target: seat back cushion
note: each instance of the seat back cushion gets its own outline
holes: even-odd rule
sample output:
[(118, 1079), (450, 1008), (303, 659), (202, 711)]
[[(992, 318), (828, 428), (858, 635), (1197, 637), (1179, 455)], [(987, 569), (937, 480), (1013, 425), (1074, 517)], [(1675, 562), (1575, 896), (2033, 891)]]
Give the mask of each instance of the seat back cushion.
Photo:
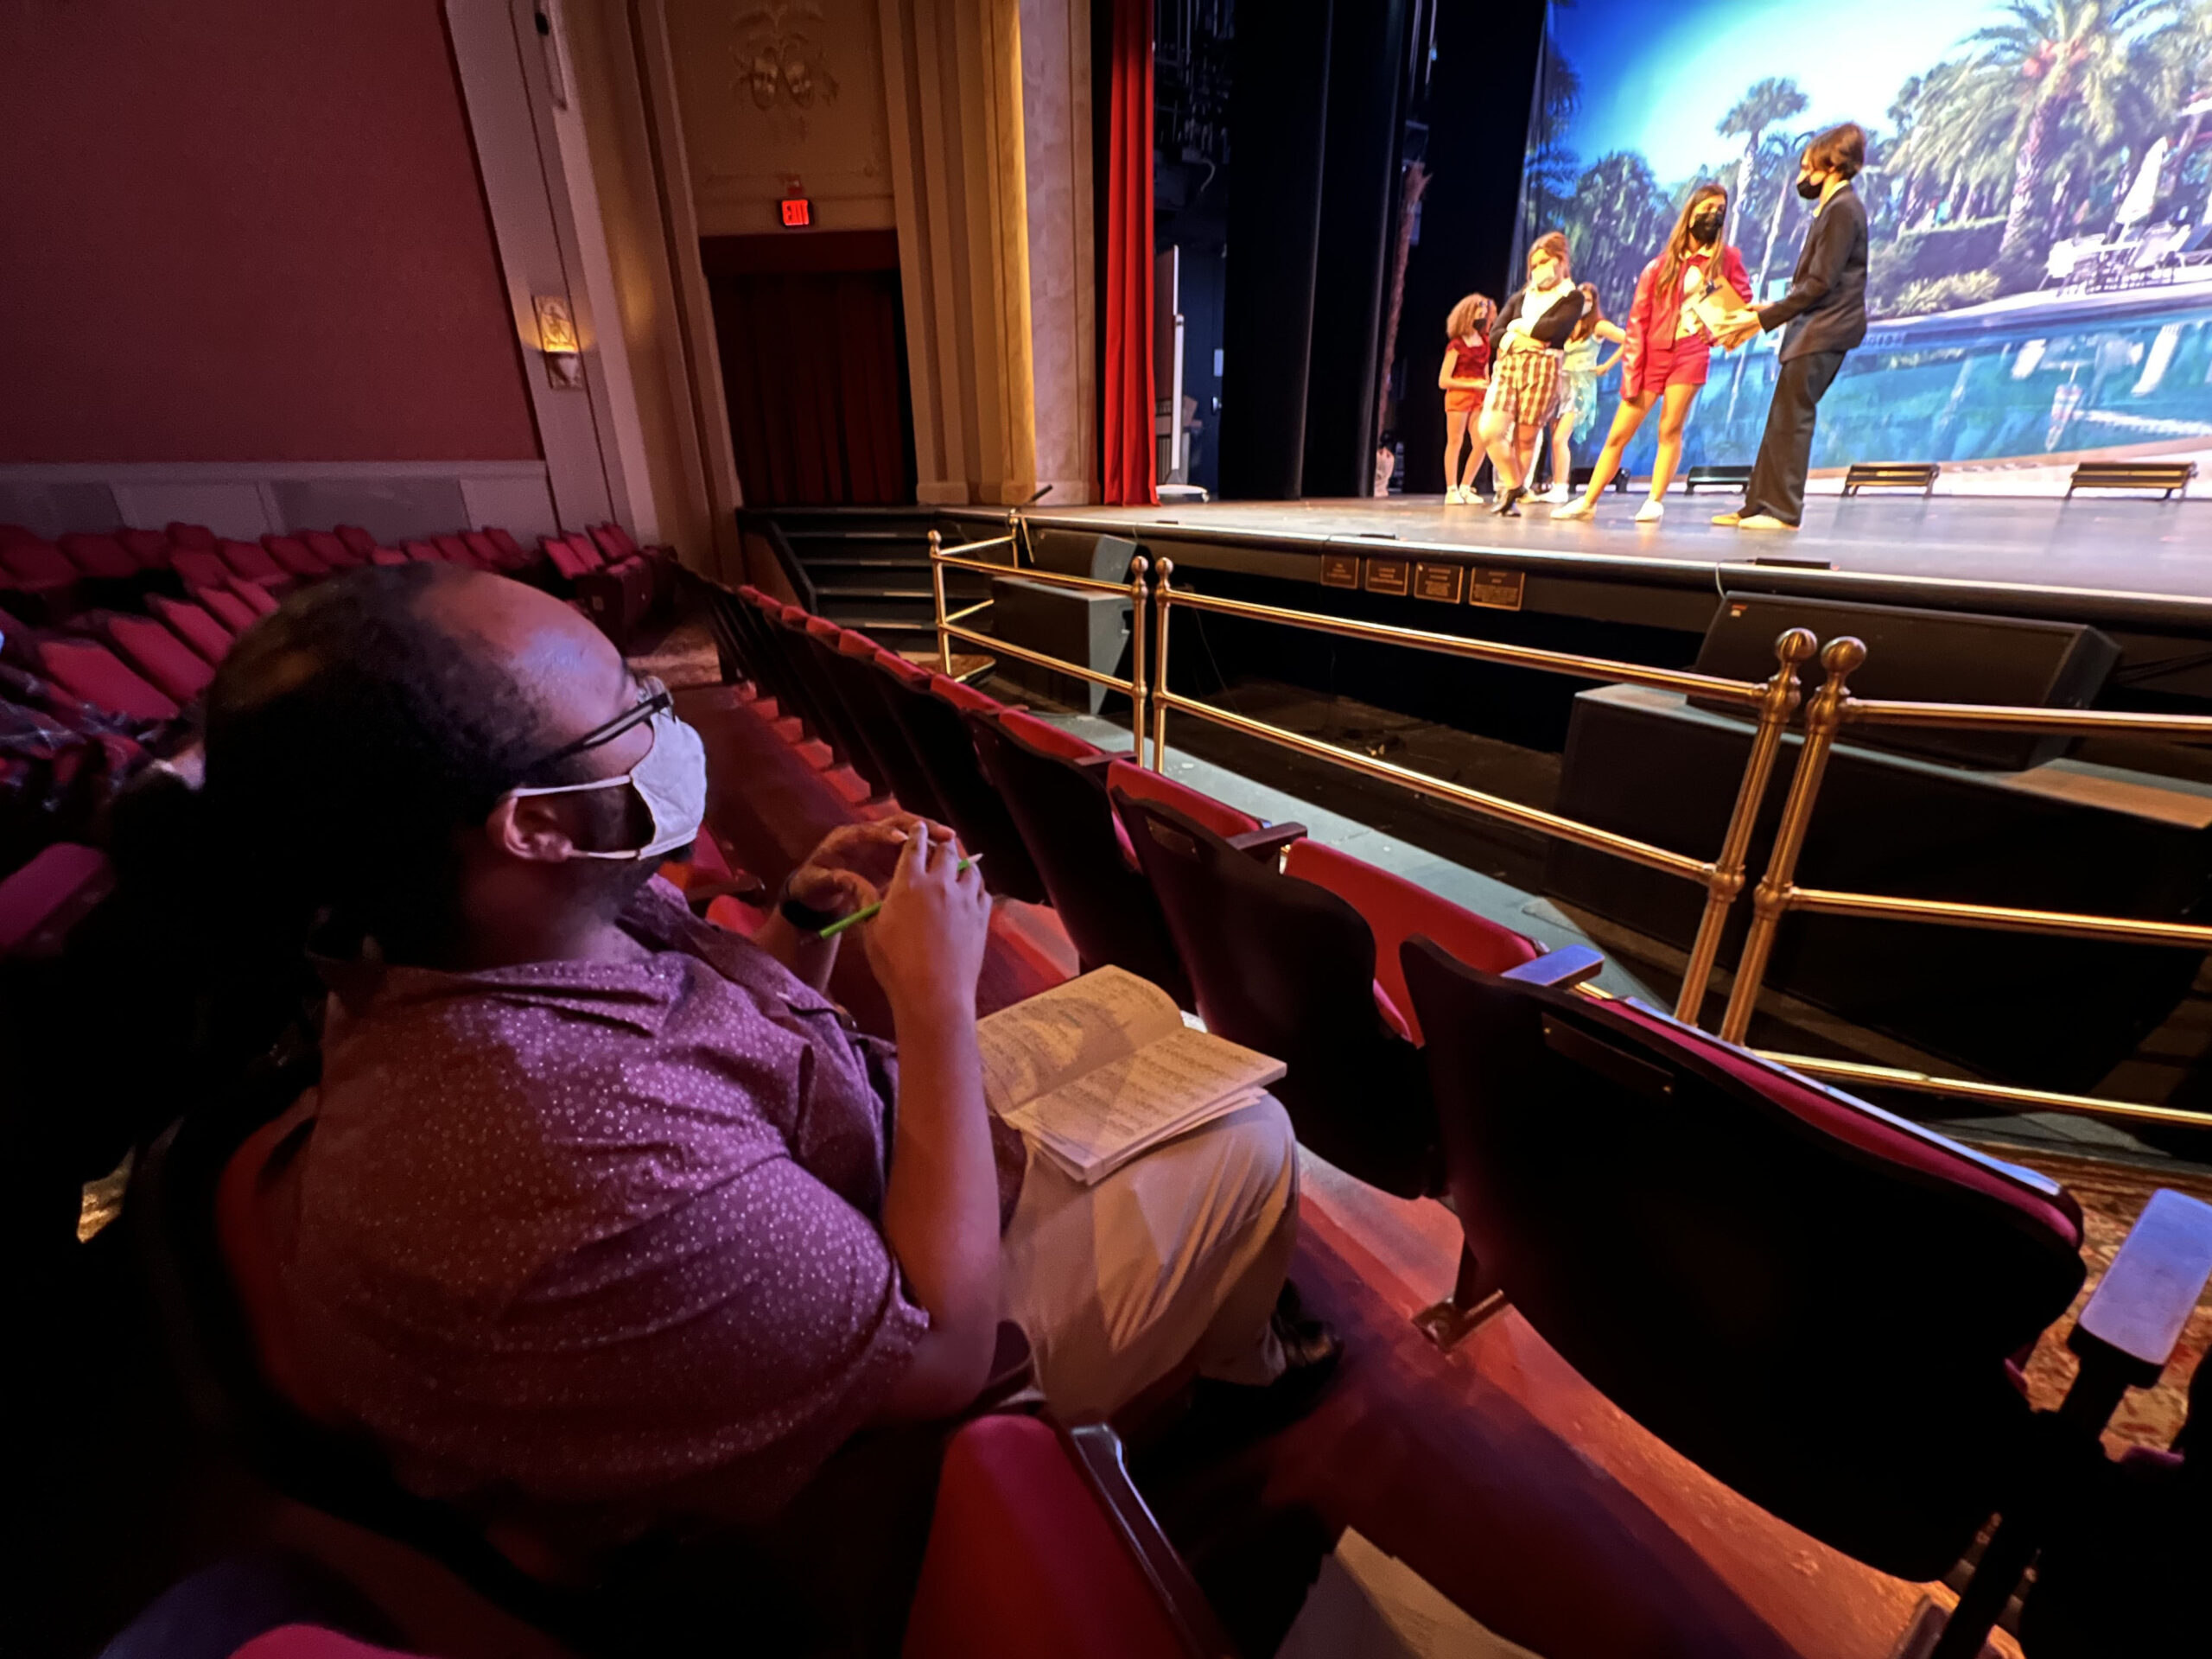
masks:
[(60, 550), (83, 575), (96, 578), (122, 580), (136, 576), (142, 568), (138, 562), (114, 537), (81, 532), (69, 532), (59, 537)]
[(228, 629), (233, 638), (245, 631), (258, 620), (259, 613), (224, 586), (200, 586), (188, 589), (194, 601)]
[(945, 1454), (925, 1560), (904, 1641), (903, 1659), (1186, 1659), (1190, 1651), (1147, 1573), (1051, 1427), (1035, 1417), (1001, 1414), (982, 1417), (959, 1431)]
[(116, 539), (133, 557), (143, 569), (153, 569), (167, 568), (171, 556), (171, 546), (167, 537), (162, 531), (147, 529), (132, 528), (116, 531)]
[(350, 548), (365, 558), (372, 553), (378, 544), (376, 538), (365, 528), (356, 525), (341, 524), (335, 527), (334, 534)]
[(1424, 1031), (1451, 1190), (1469, 1243), (1522, 1314), (1565, 1359), (1645, 1427), (1775, 1515), (1885, 1572), (1921, 1581), (1942, 1575), (1961, 1557), (2029, 1457), (2031, 1421), (2011, 1361), (2064, 1312), (2083, 1279), (2079, 1211), (2059, 1187), (1745, 1055), (1648, 1009), (1484, 975), (1418, 938), (1405, 947), (1405, 976)]
[(218, 540), (213, 531), (207, 526), (172, 521), (164, 527), (167, 539), (173, 546), (212, 553), (217, 550)]
[(214, 668), (159, 620), (153, 618), (117, 614), (107, 620), (107, 634), (131, 664), (180, 705), (195, 699), (214, 678)]
[(1128, 761), (1116, 760), (1109, 768), (1109, 789), (1126, 795), (1167, 805), (1225, 839), (1249, 833), (1262, 827), (1260, 820), (1172, 779)]
[(232, 576), (223, 584), (259, 614), (264, 615), (273, 613), (278, 607), (277, 600), (263, 583)]
[(84, 573), (56, 547), (42, 541), (24, 539), (0, 548), (0, 568), (23, 586), (35, 589), (65, 586), (77, 582)]
[(210, 664), (219, 664), (233, 641), (234, 634), (203, 605), (175, 600), (159, 594), (149, 596), (149, 607), (159, 620)]
[(1404, 982), (1400, 947), (1416, 934), (1433, 939), (1462, 961), (1489, 973), (1502, 974), (1539, 956), (1535, 943), (1511, 929), (1452, 903), (1418, 884), (1308, 838), (1294, 843), (1285, 850), (1282, 868), (1287, 874), (1325, 888), (1347, 901), (1362, 915), (1376, 941), (1377, 981), (1389, 1002), (1408, 1020), (1409, 1034), (1420, 1041), (1420, 1027)]
[(298, 539), (333, 570), (359, 567), (366, 563), (367, 555), (353, 548), (342, 538), (332, 531), (317, 530), (296, 532)]
[(289, 575), (311, 580), (330, 574), (335, 567), (316, 553), (302, 538), (270, 533), (262, 538), (263, 547), (279, 567)]
[(175, 719), (180, 713), (180, 704), (128, 667), (106, 647), (86, 639), (55, 639), (41, 641), (35, 648), (46, 676), (85, 701), (111, 712), (156, 721)]
[(264, 582), (283, 581), (288, 573), (259, 543), (234, 539), (226, 539), (219, 544), (218, 554), (235, 574), (250, 581)]
[(175, 570), (188, 587), (200, 588), (226, 586), (232, 574), (229, 567), (212, 550), (178, 547), (172, 553), (172, 564)]

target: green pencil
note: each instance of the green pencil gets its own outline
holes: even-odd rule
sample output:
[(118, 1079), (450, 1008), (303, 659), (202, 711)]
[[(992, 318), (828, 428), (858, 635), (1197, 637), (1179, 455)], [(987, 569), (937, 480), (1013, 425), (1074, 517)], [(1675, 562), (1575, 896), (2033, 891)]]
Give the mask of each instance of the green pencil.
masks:
[[(828, 939), (858, 924), (872, 918), (884, 906), (880, 900), (832, 923), (822, 930), (817, 936), (819, 939)], [(965, 872), (979, 863), (984, 855), (977, 854), (963, 860), (957, 868), (957, 873)]]

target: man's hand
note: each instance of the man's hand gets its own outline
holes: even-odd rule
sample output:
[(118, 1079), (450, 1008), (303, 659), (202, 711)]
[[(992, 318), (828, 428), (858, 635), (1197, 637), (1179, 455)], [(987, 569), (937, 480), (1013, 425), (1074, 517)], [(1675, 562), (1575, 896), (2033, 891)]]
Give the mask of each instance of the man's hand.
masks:
[(916, 833), (901, 848), (881, 912), (861, 927), (875, 976), (890, 1002), (903, 1045), (909, 1017), (974, 1021), (975, 995), (988, 939), (992, 905), (978, 868), (958, 869), (963, 855), (956, 842)]
[(893, 877), (904, 847), (916, 837), (937, 842), (950, 842), (954, 834), (948, 827), (903, 812), (867, 823), (843, 826), (830, 832), (789, 877), (790, 895), (812, 908), (846, 914), (879, 901)]

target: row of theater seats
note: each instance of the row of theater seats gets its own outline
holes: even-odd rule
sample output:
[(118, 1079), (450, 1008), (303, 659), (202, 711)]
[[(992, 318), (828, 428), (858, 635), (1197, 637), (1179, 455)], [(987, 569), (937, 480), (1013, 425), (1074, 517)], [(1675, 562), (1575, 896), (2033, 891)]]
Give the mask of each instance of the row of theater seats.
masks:
[[(1454, 1298), (1423, 1318), (1446, 1344), (1508, 1305), (1646, 1429), (1774, 1514), (1880, 1570), (1924, 1581), (1959, 1571), (1992, 1516), (2004, 1516), (1943, 1651), (1971, 1656), (2039, 1548), (2042, 1565), (2021, 1625), (2032, 1658), (2139, 1650), (2180, 1629), (2202, 1634), (2192, 1564), (2212, 1548), (2212, 1445), (2107, 1459), (2098, 1434), (2128, 1389), (2156, 1382), (2212, 1271), (2212, 1205), (2158, 1192), (2066, 1338), (2082, 1368), (2060, 1410), (2031, 1408), (2020, 1363), (2063, 1319), (2085, 1278), (2082, 1209), (2056, 1181), (1967, 1147), (1587, 983), (1599, 964), (1586, 949), (1554, 951), (1283, 825), (1271, 826), (751, 588), (718, 596), (717, 635), (729, 667), (753, 683), (762, 715), (817, 741), (859, 778), (857, 811), (887, 800), (953, 823), (1001, 896), (1052, 906), (1086, 968), (1113, 963), (1168, 989), (1218, 1033), (1287, 1061), (1278, 1094), (1306, 1146), (1357, 1177), (1401, 1195), (1450, 1195), (1466, 1242)], [(2196, 1375), (2191, 1423), (2212, 1424), (2212, 1365)], [(2123, 1574), (2116, 1538), (2136, 1550)]]
[(147, 759), (192, 741), (188, 712), (205, 691), (233, 641), (295, 587), (362, 565), (440, 562), (506, 575), (563, 594), (623, 645), (672, 598), (677, 564), (665, 550), (645, 550), (612, 523), (526, 549), (504, 528), (469, 531), (383, 547), (361, 526), (264, 536), (258, 543), (219, 537), (207, 527), (173, 522), (164, 529), (65, 533), (51, 543), (18, 526), (0, 525), (0, 955), (45, 945), (103, 890), (100, 862), (79, 842), (95, 835), (102, 805)]

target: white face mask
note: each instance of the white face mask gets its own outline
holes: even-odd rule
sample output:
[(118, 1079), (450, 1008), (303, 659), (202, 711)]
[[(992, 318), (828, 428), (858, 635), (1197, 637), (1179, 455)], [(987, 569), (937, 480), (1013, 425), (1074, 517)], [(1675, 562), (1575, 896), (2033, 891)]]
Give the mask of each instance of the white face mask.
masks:
[(662, 857), (693, 843), (703, 823), (707, 788), (703, 744), (696, 731), (670, 710), (663, 709), (650, 717), (652, 747), (631, 772), (619, 776), (574, 785), (516, 788), (502, 798), (521, 798), (628, 786), (648, 807), (652, 820), (651, 839), (639, 849), (617, 851), (571, 850), (571, 857), (614, 861), (640, 861)]

